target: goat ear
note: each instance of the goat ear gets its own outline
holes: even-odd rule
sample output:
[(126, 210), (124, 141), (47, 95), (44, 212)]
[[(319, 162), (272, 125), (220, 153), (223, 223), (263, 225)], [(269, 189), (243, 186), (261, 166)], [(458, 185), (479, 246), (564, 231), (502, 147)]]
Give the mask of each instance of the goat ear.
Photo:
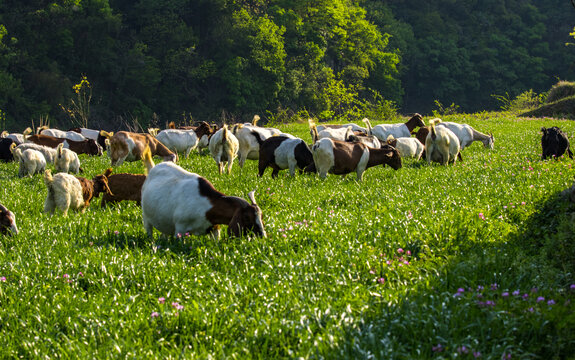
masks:
[(250, 200), (252, 204), (252, 205), (257, 206), (257, 204), (255, 198), (255, 190), (252, 190), (248, 195), (248, 197)]
[(384, 155), (390, 158), (392, 158), (394, 154), (393, 153), (392, 151), (388, 152)]

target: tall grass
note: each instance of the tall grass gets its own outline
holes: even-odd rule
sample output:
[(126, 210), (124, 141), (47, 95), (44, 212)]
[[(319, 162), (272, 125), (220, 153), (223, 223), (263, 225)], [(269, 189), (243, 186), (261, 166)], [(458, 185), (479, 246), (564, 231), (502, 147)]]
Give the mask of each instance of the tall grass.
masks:
[[(571, 122), (494, 116), (456, 115), (443, 120), (469, 123), (478, 130), (495, 134), (495, 151), (485, 150), (479, 142), (464, 151), (464, 162), (445, 167), (407, 160), (399, 171), (381, 167), (368, 169), (361, 184), (350, 177), (329, 176), (324, 182), (313, 176), (288, 177), (287, 171), (272, 181), (269, 169), (262, 179), (257, 177), (257, 162), (249, 161), (241, 172), (235, 163), (232, 175), (219, 175), (211, 157), (194, 154), (179, 164), (209, 179), (220, 192), (245, 198), (252, 189), (263, 212), (268, 238), (223, 238), (216, 242), (210, 236), (171, 238), (158, 235), (149, 240), (142, 227), (140, 208), (128, 203), (102, 210), (95, 201), (85, 213), (49, 216), (42, 211), (46, 190), (40, 177), (17, 179), (17, 164), (0, 164), (0, 201), (15, 213), (21, 233), (14, 238), (0, 237), (0, 357), (5, 358), (381, 358), (444, 358), (480, 356), (484, 358), (565, 358), (575, 352), (573, 304), (573, 274), (552, 249), (567, 242), (562, 238), (570, 228), (566, 220), (573, 208), (557, 194), (573, 182), (572, 160), (540, 161), (539, 128), (554, 124), (573, 134), (575, 127)], [(109, 159), (82, 157), (86, 178), (102, 172), (109, 164)], [(286, 124), (282, 129), (308, 140), (309, 134), (305, 124)], [(143, 172), (142, 163), (125, 163), (116, 172)]]

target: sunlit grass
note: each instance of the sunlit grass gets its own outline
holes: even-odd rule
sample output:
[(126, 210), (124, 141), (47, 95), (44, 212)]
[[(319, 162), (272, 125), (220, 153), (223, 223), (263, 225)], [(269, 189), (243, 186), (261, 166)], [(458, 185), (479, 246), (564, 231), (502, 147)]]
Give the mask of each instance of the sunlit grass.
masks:
[[(246, 198), (249, 191), (256, 189), (256, 198), (263, 212), (268, 239), (212, 239), (208, 236), (148, 239), (142, 227), (140, 208), (127, 203), (101, 210), (98, 199), (84, 214), (48, 216), (42, 212), (46, 189), (39, 174), (32, 179), (18, 179), (16, 164), (0, 164), (0, 201), (16, 214), (21, 234), (14, 238), (0, 237), (0, 357), (75, 357), (114, 358), (134, 357), (161, 358), (272, 358), (293, 357), (362, 358), (415, 358), (472, 356), (480, 354), (483, 358), (524, 357), (562, 358), (574, 351), (575, 337), (565, 330), (574, 327), (572, 266), (562, 267), (550, 244), (565, 244), (551, 236), (573, 208), (556, 195), (573, 183), (572, 159), (540, 162), (539, 128), (556, 124), (572, 135), (575, 129), (573, 122), (460, 115), (445, 120), (469, 123), (479, 130), (495, 134), (495, 150), (489, 152), (478, 143), (463, 151), (464, 162), (447, 167), (406, 160), (401, 170), (379, 167), (367, 170), (363, 182), (331, 175), (324, 182), (314, 176), (289, 177), (286, 170), (274, 181), (268, 171), (261, 179), (257, 177), (257, 162), (249, 161), (241, 171), (235, 162), (232, 175), (220, 176), (212, 158), (194, 153), (180, 165), (207, 178), (223, 193)], [(101, 173), (109, 166), (109, 159), (81, 157), (86, 178)], [(285, 130), (308, 140), (309, 134), (305, 124), (291, 124)], [(113, 171), (143, 173), (142, 163), (127, 163)], [(544, 223), (545, 216), (555, 217), (555, 223)]]

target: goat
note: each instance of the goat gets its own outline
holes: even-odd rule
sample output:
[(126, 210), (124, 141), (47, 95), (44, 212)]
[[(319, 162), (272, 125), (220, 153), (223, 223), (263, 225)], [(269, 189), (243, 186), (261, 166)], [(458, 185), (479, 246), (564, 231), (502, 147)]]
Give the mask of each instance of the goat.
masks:
[(29, 127), (22, 132), (24, 133), (12, 133), (4, 134), (4, 132), (2, 138), (6, 138), (11, 139), (15, 142), (19, 144), (21, 144), (25, 142), (29, 134), (30, 134), (34, 131)]
[(110, 168), (105, 171), (103, 175), (107, 178), (109, 188), (111, 193), (104, 192), (101, 202), (101, 207), (104, 208), (107, 203), (116, 203), (122, 201), (135, 201), (139, 207), (141, 203), (141, 190), (146, 177), (144, 174), (132, 174), (126, 173), (112, 174), (112, 169)]
[(56, 152), (56, 156), (54, 160), (55, 172), (76, 173), (83, 171), (80, 166), (80, 161), (77, 154), (69, 149), (65, 149), (63, 143), (58, 145)]
[(57, 154), (56, 149), (49, 147), (32, 143), (24, 143), (19, 145), (16, 147), (22, 151), (23, 151), (27, 149), (31, 149), (36, 150), (42, 153), (47, 163), (53, 163), (55, 159)]
[(261, 178), (267, 167), (273, 167), (272, 178), (276, 178), (280, 170), (289, 169), (291, 177), (295, 176), (295, 171), (296, 167), (302, 170), (313, 163), (313, 155), (309, 147), (302, 139), (296, 138), (291, 138), (284, 136), (275, 136), (262, 140), (258, 134), (257, 138), (260, 145), (259, 148), (258, 174)]
[(12, 144), (18, 145), (20, 144), (11, 139), (7, 138), (0, 138), (0, 159), (4, 162), (10, 162), (14, 160), (14, 158), (11, 149)]
[(262, 213), (256, 203), (253, 191), (248, 194), (252, 204), (240, 198), (226, 195), (216, 190), (210, 182), (197, 174), (191, 173), (172, 163), (163, 162), (155, 166), (147, 149), (143, 156), (143, 161), (146, 167), (148, 174), (143, 186), (141, 199), (143, 223), (147, 234), (152, 237), (154, 228), (158, 229), (161, 233), (175, 236), (187, 233), (200, 235), (216, 231), (216, 238), (219, 234), (219, 224), (228, 224), (228, 235), (239, 236), (251, 231), (257, 236), (267, 237), (261, 217)]
[(37, 135), (32, 135), (27, 138), (27, 142), (31, 142), (40, 145), (47, 146), (52, 148), (56, 148), (60, 143), (63, 143), (64, 148), (68, 148), (78, 154), (98, 155), (98, 156), (102, 155), (102, 147), (97, 144), (93, 139), (86, 139), (82, 141), (76, 141), (68, 139), (63, 138), (59, 138), (47, 135), (39, 134), (35, 134)]
[[(279, 130), (274, 128), (264, 128), (251, 125), (238, 124), (234, 126), (232, 133), (237, 137), (239, 144), (238, 155), (240, 168), (242, 168), (247, 159), (256, 160), (259, 158), (260, 148), (260, 140), (264, 140), (274, 136), (282, 135), (288, 137), (293, 137), (292, 135), (283, 133)], [(259, 139), (255, 137), (259, 137)]]
[(379, 149), (372, 149), (363, 144), (358, 142), (352, 143), (323, 138), (313, 145), (312, 149), (314, 164), (307, 167), (305, 171), (318, 171), (320, 178), (324, 179), (328, 172), (337, 175), (343, 175), (355, 171), (357, 174), (357, 180), (361, 182), (364, 171), (368, 168), (378, 165), (388, 165), (396, 170), (402, 167), (401, 157), (396, 149), (386, 144)]
[(349, 123), (347, 124), (342, 124), (344, 125), (336, 124), (323, 124), (317, 125), (317, 130), (320, 131), (327, 129), (338, 129), (351, 127), (353, 132), (359, 132), (367, 134), (369, 134), (368, 129), (367, 127), (362, 127), (354, 123)]
[(233, 161), (237, 156), (239, 148), (239, 141), (229, 130), (225, 124), (222, 128), (212, 135), (209, 142), (209, 149), (212, 156), (218, 166), (219, 174), (223, 173), (226, 166), (224, 163), (227, 163), (227, 173), (230, 174), (232, 169)]
[[(379, 140), (385, 142), (390, 134), (395, 138), (406, 137), (410, 137), (413, 130), (418, 127), (424, 127), (425, 124), (421, 115), (416, 113), (408, 121), (404, 123), (392, 124), (380, 124), (372, 127), (370, 134), (377, 136)], [(369, 119), (365, 118), (363, 120), (365, 124), (371, 127)]]
[(31, 149), (27, 149), (23, 150), (15, 146), (13, 143), (10, 148), (15, 159), (15, 160), (19, 162), (19, 170), (18, 177), (32, 176), (37, 173), (43, 172), (46, 166), (46, 160), (43, 154), (37, 150)]
[(170, 150), (157, 139), (152, 136), (153, 135), (142, 133), (143, 134), (124, 131), (120, 131), (110, 136), (107, 133), (104, 135), (108, 136), (106, 143), (106, 148), (110, 157), (112, 166), (120, 166), (125, 161), (133, 162), (141, 159), (142, 153), (146, 146), (150, 147), (152, 155), (157, 155), (163, 158), (164, 161), (170, 161), (175, 162), (177, 159), (177, 155)]
[(398, 150), (402, 158), (415, 158), (416, 160), (420, 160), (424, 149), (424, 146), (417, 138), (409, 137), (394, 138), (391, 134), (387, 140), (387, 144), (391, 145)]
[(346, 128), (326, 128), (320, 131), (319, 132), (317, 126), (311, 117), (308, 122), (310, 129), (310, 133), (312, 137), (312, 142), (315, 143), (320, 139), (327, 138), (334, 139), (332, 140), (346, 141), (350, 135), (353, 135), (353, 131), (351, 125)]
[(108, 136), (112, 136), (114, 132), (110, 133), (106, 132), (102, 130), (97, 130), (84, 128), (80, 128), (76, 127), (78, 128), (73, 128), (68, 131), (73, 131), (79, 133), (86, 138), (95, 140), (102, 148), (106, 148), (105, 140)]
[(437, 119), (436, 126), (443, 126), (449, 129), (456, 135), (459, 140), (460, 144), (460, 151), (467, 147), (471, 145), (475, 141), (481, 141), (485, 148), (494, 149), (494, 138), (492, 134), (488, 135), (475, 130), (474, 128), (467, 124), (460, 124), (452, 122), (442, 122), (441, 119)]
[(0, 204), (0, 234), (9, 236), (13, 235), (17, 235), (19, 232), (16, 223), (16, 219), (14, 214), (4, 206), (5, 205)]
[(82, 134), (75, 131), (65, 131), (57, 129), (53, 129), (47, 128), (48, 129), (43, 129), (38, 133), (40, 134), (54, 137), (59, 138), (67, 139), (75, 141), (83, 141), (87, 139)]
[(195, 131), (191, 129), (192, 130), (165, 129), (161, 131), (154, 137), (158, 140), (169, 149), (175, 153), (180, 152), (184, 153), (185, 158), (188, 158), (191, 151), (197, 147), (198, 143), (198, 138)]
[(66, 216), (69, 209), (84, 211), (89, 205), (92, 198), (97, 197), (103, 192), (111, 193), (107, 183), (107, 178), (103, 175), (98, 175), (91, 180), (80, 177), (76, 177), (66, 173), (58, 173), (52, 176), (51, 170), (44, 171), (44, 182), (48, 190), (47, 196), (45, 202), (44, 211), (53, 214), (56, 207)]
[(426, 158), (429, 165), (432, 161), (437, 162), (443, 165), (446, 165), (450, 162), (455, 163), (460, 152), (459, 140), (455, 134), (446, 127), (440, 126), (436, 126), (438, 119), (434, 119), (430, 121), (430, 131), (426, 139)]
[(566, 152), (571, 159), (573, 158), (573, 154), (570, 149), (570, 145), (568, 137), (559, 127), (554, 127), (548, 128), (542, 127), (541, 130), (543, 134), (541, 139), (542, 151), (542, 160), (544, 160), (548, 157), (553, 157), (557, 158), (561, 156)]

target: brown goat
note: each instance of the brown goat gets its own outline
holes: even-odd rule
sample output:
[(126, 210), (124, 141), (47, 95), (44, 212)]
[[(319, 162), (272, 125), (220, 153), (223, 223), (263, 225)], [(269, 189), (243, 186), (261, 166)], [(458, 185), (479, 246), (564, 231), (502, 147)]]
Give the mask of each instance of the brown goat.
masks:
[(139, 207), (141, 200), (141, 190), (147, 175), (139, 174), (120, 173), (111, 175), (112, 169), (110, 168), (105, 171), (103, 175), (107, 177), (109, 188), (112, 194), (104, 193), (101, 202), (101, 207), (104, 208), (107, 203), (116, 203), (122, 201), (135, 201)]
[(47, 135), (37, 134), (28, 137), (26, 140), (33, 143), (53, 148), (56, 148), (60, 143), (64, 143), (64, 148), (68, 148), (78, 154), (98, 155), (102, 155), (102, 148), (97, 144), (95, 140), (91, 139), (87, 139), (83, 141), (75, 141), (63, 138), (59, 138)]

